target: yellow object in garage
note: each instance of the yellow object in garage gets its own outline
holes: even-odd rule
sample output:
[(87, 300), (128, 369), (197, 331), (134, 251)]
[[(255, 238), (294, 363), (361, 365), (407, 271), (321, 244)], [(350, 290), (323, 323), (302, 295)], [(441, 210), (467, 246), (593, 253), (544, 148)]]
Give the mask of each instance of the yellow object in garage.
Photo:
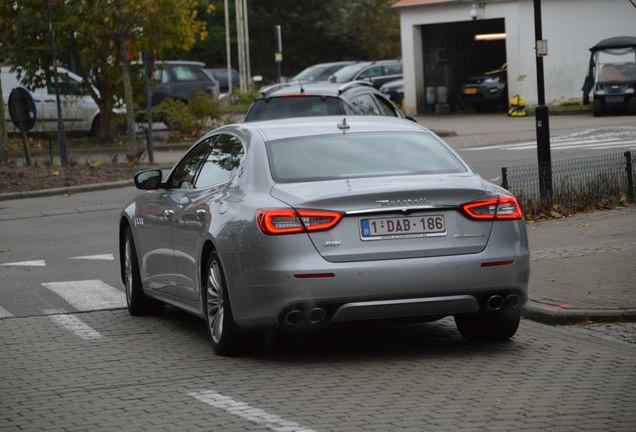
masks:
[(524, 99), (520, 95), (516, 95), (510, 99), (510, 108), (508, 111), (508, 116), (515, 117), (522, 117), (527, 115), (525, 108), (525, 103)]

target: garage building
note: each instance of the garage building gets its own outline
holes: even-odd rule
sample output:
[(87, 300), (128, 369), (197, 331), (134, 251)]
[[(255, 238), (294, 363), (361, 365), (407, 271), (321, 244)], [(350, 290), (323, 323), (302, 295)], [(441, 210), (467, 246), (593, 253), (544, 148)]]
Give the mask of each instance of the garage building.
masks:
[[(413, 115), (431, 112), (450, 112), (464, 110), (466, 106), (462, 89), (467, 77), (507, 67), (507, 90), (506, 100), (515, 95), (521, 95), (529, 108), (538, 103), (537, 82), (534, 0), (491, 0), (477, 1), (455, 0), (397, 0), (392, 7), (400, 16), (405, 98), (404, 107), (407, 114)], [(582, 101), (582, 86), (587, 72), (590, 55), (589, 49), (601, 40), (617, 36), (636, 36), (636, 0), (541, 0), (541, 23), (543, 40), (547, 40), (547, 55), (543, 57), (545, 101), (548, 106)]]

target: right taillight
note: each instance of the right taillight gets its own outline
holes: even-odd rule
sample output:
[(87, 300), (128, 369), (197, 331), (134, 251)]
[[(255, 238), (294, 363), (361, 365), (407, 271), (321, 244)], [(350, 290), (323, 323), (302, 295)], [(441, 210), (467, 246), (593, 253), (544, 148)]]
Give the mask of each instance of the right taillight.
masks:
[(508, 195), (500, 195), (479, 200), (463, 204), (460, 206), (466, 215), (473, 219), (480, 220), (518, 220), (523, 218), (522, 210), (518, 201), (514, 196)]

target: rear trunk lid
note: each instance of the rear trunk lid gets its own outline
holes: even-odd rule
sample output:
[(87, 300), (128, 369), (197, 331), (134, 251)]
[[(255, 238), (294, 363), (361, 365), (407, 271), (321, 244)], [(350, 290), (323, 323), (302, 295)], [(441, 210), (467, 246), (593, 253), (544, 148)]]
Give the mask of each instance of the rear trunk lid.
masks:
[(438, 175), (363, 178), (297, 183), (277, 183), (272, 190), (272, 196), (295, 208), (330, 210), (346, 213), (343, 218), (333, 229), (308, 234), (316, 249), (326, 261), (337, 262), (442, 256), (477, 253), (486, 247), (492, 228), (493, 221), (477, 221), (469, 219), (460, 209), (459, 205), (497, 194), (491, 186), (472, 173)]

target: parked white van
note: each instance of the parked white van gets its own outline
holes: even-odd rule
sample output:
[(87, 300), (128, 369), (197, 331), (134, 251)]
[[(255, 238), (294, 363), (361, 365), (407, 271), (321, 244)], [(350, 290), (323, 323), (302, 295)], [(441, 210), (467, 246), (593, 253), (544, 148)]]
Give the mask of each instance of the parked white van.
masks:
[[(93, 98), (81, 86), (82, 78), (68, 70), (58, 67), (58, 74), (61, 99), (61, 106), (65, 130), (71, 132), (88, 132), (96, 136), (99, 130), (100, 122), (99, 116), (100, 110)], [(36, 124), (32, 131), (39, 132), (56, 132), (58, 119), (55, 87), (52, 76), (46, 87), (38, 88), (30, 88), (24, 85), (32, 94), (36, 107)], [(10, 72), (11, 66), (1, 66), (0, 71), (0, 79), (2, 83), (2, 88), (8, 132), (19, 132), (10, 119), (7, 104), (12, 89), (22, 85), (16, 71)]]

